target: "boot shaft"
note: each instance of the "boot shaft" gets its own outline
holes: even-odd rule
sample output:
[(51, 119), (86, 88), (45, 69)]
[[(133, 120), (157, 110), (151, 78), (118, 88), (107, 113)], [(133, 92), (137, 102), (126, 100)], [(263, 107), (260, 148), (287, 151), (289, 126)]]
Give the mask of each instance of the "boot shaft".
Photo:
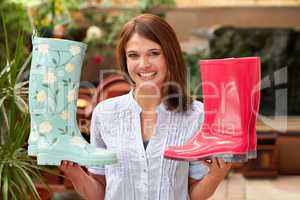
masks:
[(250, 124), (251, 113), (252, 109), (251, 102), (251, 97), (254, 93), (252, 92), (256, 89), (260, 74), (260, 62), (258, 57), (249, 57), (247, 58), (240, 58), (218, 59), (204, 60), (200, 61), (200, 67), (202, 82), (202, 87), (204, 103), (205, 120), (203, 129), (209, 129), (213, 133), (234, 134), (236, 135), (243, 134)]
[(70, 112), (76, 112), (76, 103), (79, 85), (82, 64), (86, 48), (86, 44), (79, 42), (58, 39), (34, 37), (32, 42), (33, 46), (29, 85), (29, 102), (30, 112), (33, 114), (47, 114), (51, 113), (56, 114), (60, 113), (66, 110)]
[(76, 113), (77, 105), (76, 105), (80, 79), (81, 69), (86, 48), (86, 44), (74, 41), (49, 38), (34, 37), (32, 43), (33, 43), (32, 58), (30, 73), (29, 88), (29, 109), (31, 116), (31, 128), (32, 132), (36, 131), (41, 134), (55, 131), (62, 134), (74, 135), (78, 130), (76, 118)]

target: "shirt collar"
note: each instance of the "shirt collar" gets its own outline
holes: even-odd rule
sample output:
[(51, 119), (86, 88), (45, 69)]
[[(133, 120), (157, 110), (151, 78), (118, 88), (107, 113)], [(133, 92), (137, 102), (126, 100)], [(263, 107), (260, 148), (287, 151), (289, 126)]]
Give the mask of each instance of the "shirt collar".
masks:
[[(132, 88), (128, 94), (128, 98), (129, 102), (128, 105), (132, 108), (138, 111), (138, 112), (142, 112), (142, 109), (134, 97), (133, 91), (135, 90), (133, 89)], [(162, 101), (159, 106), (156, 109), (157, 112), (163, 111), (167, 112), (167, 110), (166, 106)]]

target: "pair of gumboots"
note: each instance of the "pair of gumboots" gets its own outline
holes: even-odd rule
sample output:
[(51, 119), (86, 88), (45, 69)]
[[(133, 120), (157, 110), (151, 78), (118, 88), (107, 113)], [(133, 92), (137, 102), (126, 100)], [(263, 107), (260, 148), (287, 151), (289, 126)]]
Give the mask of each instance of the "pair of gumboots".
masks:
[[(76, 121), (76, 106), (82, 62), (85, 55), (86, 44), (68, 40), (45, 38), (34, 36), (32, 41), (33, 45), (29, 85), (29, 108), (31, 119), (31, 130), (28, 142), (28, 155), (37, 157), (38, 165), (60, 165), (62, 160), (68, 160), (78, 163), (83, 166), (102, 166), (106, 164), (112, 164), (117, 162), (117, 157), (114, 152), (92, 146), (82, 137)], [(256, 157), (256, 122), (260, 98), (260, 59), (256, 57), (247, 57), (245, 58), (236, 58), (201, 60), (199, 63), (200, 67), (204, 108), (204, 120), (198, 132), (185, 144), (181, 146), (169, 146), (164, 151), (164, 158), (184, 160), (204, 160), (219, 156), (228, 162), (243, 162)]]

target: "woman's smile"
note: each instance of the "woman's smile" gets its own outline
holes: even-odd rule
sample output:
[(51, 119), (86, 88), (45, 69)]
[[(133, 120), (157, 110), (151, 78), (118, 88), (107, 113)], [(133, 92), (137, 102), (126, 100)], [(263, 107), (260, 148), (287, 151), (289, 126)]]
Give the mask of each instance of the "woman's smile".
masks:
[(152, 79), (156, 76), (157, 72), (142, 72), (138, 73), (138, 74), (141, 79), (148, 80)]

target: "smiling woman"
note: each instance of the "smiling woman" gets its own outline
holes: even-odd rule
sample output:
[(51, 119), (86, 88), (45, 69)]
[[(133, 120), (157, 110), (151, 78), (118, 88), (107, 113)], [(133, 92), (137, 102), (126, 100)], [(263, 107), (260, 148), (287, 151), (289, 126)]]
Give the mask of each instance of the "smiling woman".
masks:
[(189, 199), (196, 200), (205, 199), (212, 195), (219, 183), (223, 180), (231, 165), (220, 159), (215, 159), (210, 163), (195, 161), (180, 161), (165, 159), (162, 152), (168, 145), (181, 145), (190, 139), (199, 128), (203, 120), (203, 106), (201, 102), (191, 100), (187, 93), (186, 86), (186, 70), (177, 38), (172, 28), (163, 19), (151, 14), (138, 15), (126, 23), (120, 33), (116, 53), (117, 61), (124, 74), (131, 82), (132, 90), (127, 94), (102, 101), (98, 104), (93, 112), (91, 124), (91, 144), (103, 148), (114, 151), (117, 155), (118, 163), (101, 167), (88, 167), (89, 174), (85, 173), (78, 165), (65, 161), (60, 167), (71, 180), (75, 188), (85, 199), (94, 200), (104, 199), (115, 200), (129, 199), (136, 200), (145, 199), (162, 200), (185, 200)]

